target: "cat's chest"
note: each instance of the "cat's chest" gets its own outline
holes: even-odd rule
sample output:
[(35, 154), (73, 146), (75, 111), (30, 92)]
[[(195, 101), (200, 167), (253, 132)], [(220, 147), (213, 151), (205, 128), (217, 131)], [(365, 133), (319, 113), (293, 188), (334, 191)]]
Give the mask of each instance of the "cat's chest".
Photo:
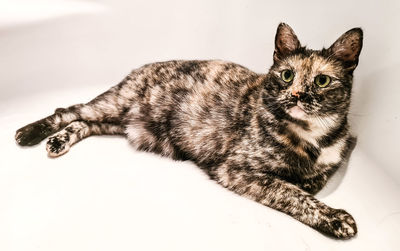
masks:
[(343, 153), (346, 148), (346, 138), (338, 139), (335, 143), (330, 146), (326, 147), (320, 149), (320, 153), (316, 162), (316, 164), (321, 165), (334, 165), (342, 161), (343, 157)]
[[(295, 135), (300, 138), (300, 143), (298, 147), (298, 152), (302, 155), (308, 158), (313, 158), (315, 164), (320, 165), (334, 165), (342, 161), (343, 157), (343, 153), (346, 148), (346, 143), (347, 135), (343, 135), (328, 146), (321, 146), (319, 142), (320, 139), (325, 136), (330, 132), (329, 127), (316, 125), (311, 125), (308, 131), (301, 128), (292, 126), (292, 130)], [(312, 149), (311, 154), (308, 149)]]

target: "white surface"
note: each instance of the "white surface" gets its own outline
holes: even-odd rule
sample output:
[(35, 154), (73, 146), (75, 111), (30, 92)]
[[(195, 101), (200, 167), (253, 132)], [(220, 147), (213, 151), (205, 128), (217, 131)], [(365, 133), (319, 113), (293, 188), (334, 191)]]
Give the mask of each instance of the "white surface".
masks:
[[(69, 14), (54, 12), (39, 21), (23, 22), (15, 15), (16, 25), (0, 25), (0, 250), (246, 250), (398, 250), (400, 246), (397, 232), (400, 228), (400, 170), (398, 160), (400, 90), (396, 70), (399, 65), (398, 2), (389, 0), (384, 4), (371, 1), (336, 1), (323, 4), (319, 1), (275, 1), (271, 4), (264, 1), (107, 1), (79, 1), (86, 6), (102, 6), (102, 11), (80, 11)], [(122, 137), (93, 137), (76, 144), (66, 155), (56, 159), (46, 157), (44, 142), (35, 147), (25, 149), (17, 146), (13, 140), (15, 129), (48, 115), (56, 108), (87, 101), (121, 80), (131, 69), (152, 61), (172, 59), (194, 59), (219, 58), (234, 61), (260, 72), (265, 72), (272, 62), (273, 40), (276, 27), (280, 21), (285, 21), (293, 27), (302, 42), (316, 48), (329, 45), (346, 30), (356, 26), (364, 27), (365, 38), (359, 66), (355, 75), (353, 129), (359, 136), (359, 143), (346, 170), (342, 170), (317, 197), (331, 206), (345, 209), (353, 215), (358, 223), (359, 235), (350, 241), (335, 241), (324, 236), (285, 215), (235, 195), (212, 182), (198, 169), (190, 163), (176, 162), (150, 154), (135, 152)], [(8, 2), (0, 1), (0, 10)]]

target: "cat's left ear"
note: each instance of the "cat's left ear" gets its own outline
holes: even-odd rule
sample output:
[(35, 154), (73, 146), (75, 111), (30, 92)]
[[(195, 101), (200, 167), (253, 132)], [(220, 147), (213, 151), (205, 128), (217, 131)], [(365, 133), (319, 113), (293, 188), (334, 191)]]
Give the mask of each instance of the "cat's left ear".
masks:
[(343, 62), (346, 69), (350, 71), (354, 70), (357, 66), (359, 58), (363, 43), (363, 32), (361, 28), (353, 28), (345, 33), (340, 37), (336, 40), (328, 50), (330, 56), (335, 58)]

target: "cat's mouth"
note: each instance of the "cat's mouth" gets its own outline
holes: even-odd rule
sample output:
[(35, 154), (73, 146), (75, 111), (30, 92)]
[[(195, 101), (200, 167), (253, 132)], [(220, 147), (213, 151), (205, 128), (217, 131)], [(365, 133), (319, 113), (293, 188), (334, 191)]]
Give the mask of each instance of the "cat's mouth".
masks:
[(300, 101), (296, 101), (298, 102), (293, 105), (295, 106), (290, 107), (288, 110), (288, 114), (292, 117), (298, 119), (302, 119), (308, 114), (305, 112), (305, 108), (303, 104)]

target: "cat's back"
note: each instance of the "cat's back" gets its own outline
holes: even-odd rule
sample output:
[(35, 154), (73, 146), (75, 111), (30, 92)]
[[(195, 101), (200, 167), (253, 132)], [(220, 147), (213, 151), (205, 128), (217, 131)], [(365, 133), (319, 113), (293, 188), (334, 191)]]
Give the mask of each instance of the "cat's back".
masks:
[(179, 61), (173, 61), (159, 62), (146, 65), (132, 72), (126, 79), (126, 84), (122, 88), (129, 89), (128, 92), (134, 95), (131, 99), (133, 106), (139, 106), (150, 116), (168, 111), (175, 111), (172, 113), (180, 113), (180, 117), (192, 120), (207, 115), (216, 115), (215, 113), (221, 112), (221, 108), (230, 109), (236, 106), (243, 94), (257, 82), (261, 75), (257, 74), (243, 66), (230, 62), (219, 60), (195, 60), (187, 61), (181, 60)]
[(172, 90), (178, 88), (184, 88), (219, 87), (228, 87), (233, 88), (243, 86), (249, 79), (259, 75), (245, 67), (238, 64), (227, 61), (219, 60), (173, 60), (171, 61), (157, 62), (155, 63), (147, 64), (138, 69), (133, 71), (128, 77), (130, 77), (138, 80), (148, 87), (158, 86)]

